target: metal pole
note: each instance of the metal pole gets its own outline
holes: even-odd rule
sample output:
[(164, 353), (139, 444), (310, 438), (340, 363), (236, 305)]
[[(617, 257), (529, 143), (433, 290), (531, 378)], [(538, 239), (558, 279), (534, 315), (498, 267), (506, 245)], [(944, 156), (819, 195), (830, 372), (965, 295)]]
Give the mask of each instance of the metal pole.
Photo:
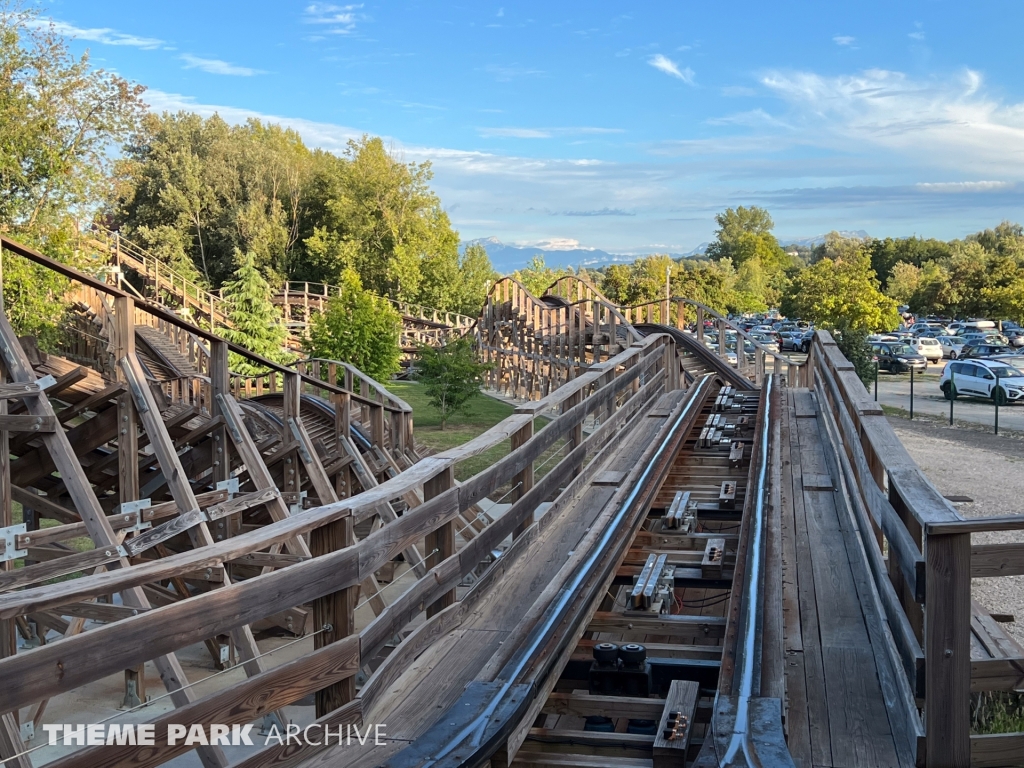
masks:
[(994, 432), (997, 436), (999, 429), (999, 398), (1000, 400), (999, 391), (1000, 393), (998, 379), (996, 381), (996, 388), (994, 398), (995, 409)]
[(878, 383), (879, 365), (877, 361), (875, 362), (874, 379), (874, 399), (877, 403), (878, 397)]
[(955, 385), (955, 372), (951, 367), (950, 372), (950, 388), (949, 392), (950, 396), (950, 406), (949, 425), (953, 427), (954, 419), (954, 402), (956, 394)]
[(910, 405), (909, 418), (912, 420), (914, 416), (914, 369), (912, 366), (910, 369)]

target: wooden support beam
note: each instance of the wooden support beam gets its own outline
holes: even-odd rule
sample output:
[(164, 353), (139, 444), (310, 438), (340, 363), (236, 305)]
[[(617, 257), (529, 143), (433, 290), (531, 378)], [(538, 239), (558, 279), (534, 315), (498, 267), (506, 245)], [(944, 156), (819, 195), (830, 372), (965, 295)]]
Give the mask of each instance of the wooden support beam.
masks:
[[(97, 547), (116, 546), (116, 537), (106, 518), (64, 431), (58, 430), (40, 437), (74, 502), (82, 519), (89, 526), (90, 535)], [(12, 379), (17, 382), (35, 383), (36, 376), (6, 316), (0, 313), (0, 354)], [(171, 653), (156, 658), (155, 663), (176, 707), (190, 703), (195, 696), (191, 688), (187, 686), (187, 677), (175, 656)], [(199, 748), (199, 756), (205, 768), (222, 768), (227, 765), (227, 759), (220, 747), (208, 746)], [(27, 398), (25, 402), (28, 412), (35, 415), (50, 416), (55, 415), (47, 396)], [(123, 604), (148, 609), (149, 604), (141, 588), (133, 587), (122, 592)], [(128, 566), (128, 561), (124, 559), (108, 564), (108, 569)]]
[[(454, 521), (447, 521), (425, 536), (426, 558), (426, 568), (431, 569), (455, 554), (455, 532)], [(444, 493), (455, 486), (453, 468), (450, 464), (424, 484), (424, 502), (428, 501)], [(427, 607), (427, 615), (428, 619), (454, 603), (456, 599), (456, 590), (453, 588)]]

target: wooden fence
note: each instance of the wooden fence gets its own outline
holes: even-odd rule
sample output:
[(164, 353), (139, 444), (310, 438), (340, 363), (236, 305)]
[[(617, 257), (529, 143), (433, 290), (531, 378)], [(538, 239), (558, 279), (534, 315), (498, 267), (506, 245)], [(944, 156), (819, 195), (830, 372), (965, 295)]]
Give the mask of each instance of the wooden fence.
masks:
[(808, 361), (808, 384), (815, 391), (834, 445), (840, 446), (843, 481), (851, 492), (860, 530), (874, 532), (863, 539), (879, 604), (875, 606), (885, 622), (890, 638), (892, 678), (882, 681), (890, 703), (890, 717), (911, 741), (920, 765), (1004, 766), (1024, 753), (1024, 733), (971, 735), (971, 692), (1018, 690), (1024, 685), (1024, 653), (971, 597), (971, 578), (1024, 575), (1024, 543), (971, 545), (972, 532), (1024, 530), (1024, 515), (963, 519), (922, 473), (891, 428), (885, 416), (827, 332), (816, 332)]

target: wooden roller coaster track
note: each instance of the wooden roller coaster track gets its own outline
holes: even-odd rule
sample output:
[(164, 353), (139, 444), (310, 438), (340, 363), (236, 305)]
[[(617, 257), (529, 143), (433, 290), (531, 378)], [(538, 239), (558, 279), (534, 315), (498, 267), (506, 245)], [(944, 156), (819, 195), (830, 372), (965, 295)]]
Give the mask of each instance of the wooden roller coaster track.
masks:
[[(1024, 764), (1024, 733), (972, 734), (971, 693), (1020, 690), (1024, 651), (970, 595), (971, 579), (1024, 574), (1024, 544), (972, 545), (971, 532), (1024, 530), (1022, 515), (963, 520), (919, 471), (827, 332), (817, 333), (802, 364), (759, 346), (736, 368), (698, 339), (709, 317), (722, 343), (734, 327), (704, 306), (679, 298), (620, 310), (582, 281), (560, 280), (539, 300), (512, 280), (494, 286), (475, 330), (494, 385), (521, 400), (512, 415), (464, 445), (425, 458), (416, 453), (411, 409), (380, 384), (338, 361), (309, 360), (292, 369), (260, 358), (160, 307), (3, 238), (2, 248), (71, 279), (76, 303), (60, 353), (44, 355), (0, 314), (0, 742), (5, 766), (298, 766), (797, 766), (995, 766)], [(152, 725), (155, 744), (48, 744), (29, 727), (101, 716), (75, 712), (98, 696), (113, 722)], [(208, 728), (253, 724), (297, 729), (306, 736), (248, 746), (168, 739), (177, 724)], [(197, 680), (189, 649), (200, 649), (221, 672)], [(248, 378), (231, 374), (229, 351), (265, 372)], [(322, 735), (352, 725), (361, 737), (326, 744)], [(481, 470), (466, 463), (502, 445), (508, 450)], [(168, 694), (146, 698), (147, 671), (164, 685)], [(384, 739), (366, 739), (370, 726), (385, 726)]]

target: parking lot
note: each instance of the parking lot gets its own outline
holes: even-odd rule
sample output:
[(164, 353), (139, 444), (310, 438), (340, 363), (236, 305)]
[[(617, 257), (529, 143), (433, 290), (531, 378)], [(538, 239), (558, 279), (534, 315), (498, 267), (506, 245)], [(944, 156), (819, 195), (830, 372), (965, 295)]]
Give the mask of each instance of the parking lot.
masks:
[[(929, 364), (927, 372), (914, 375), (914, 414), (949, 419), (949, 401), (945, 399), (939, 388), (939, 378), (946, 362)], [(882, 405), (909, 411), (910, 407), (910, 374), (894, 375), (881, 371), (878, 378), (878, 400)], [(992, 427), (994, 420), (994, 407), (991, 400), (960, 395), (954, 403), (954, 421), (968, 422)], [(1007, 404), (999, 408), (999, 430), (1014, 430), (1024, 432), (1024, 402)], [(868, 390), (873, 394), (873, 383), (868, 383)]]

